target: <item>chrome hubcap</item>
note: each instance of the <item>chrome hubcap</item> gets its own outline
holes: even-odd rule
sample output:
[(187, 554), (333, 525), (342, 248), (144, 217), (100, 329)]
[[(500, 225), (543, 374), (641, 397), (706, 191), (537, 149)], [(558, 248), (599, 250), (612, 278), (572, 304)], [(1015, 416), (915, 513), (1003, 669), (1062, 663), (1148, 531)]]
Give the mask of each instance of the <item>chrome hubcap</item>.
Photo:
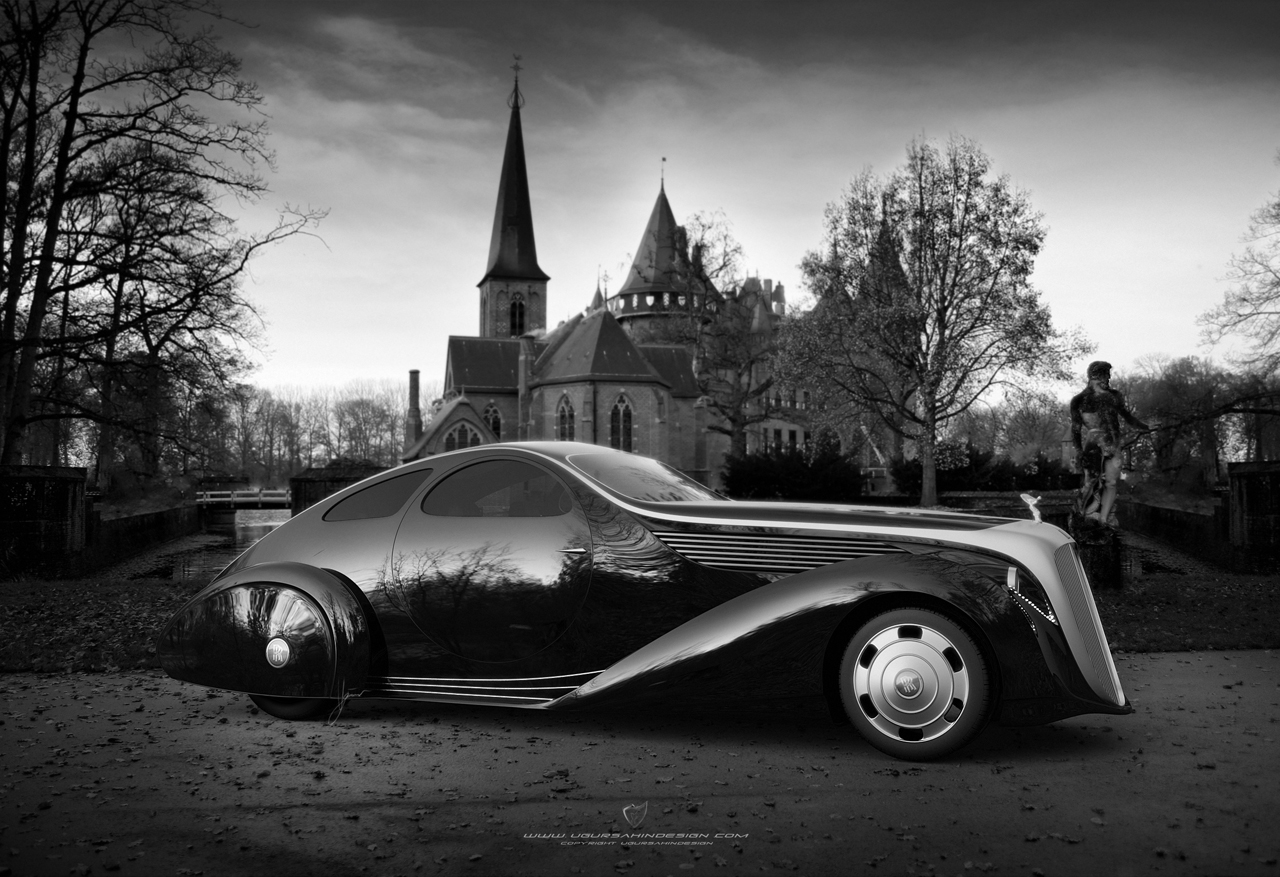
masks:
[(928, 627), (917, 625), (897, 625), (878, 632), (863, 648), (854, 667), (853, 689), (860, 709), (875, 728), (888, 737), (913, 742), (927, 741), (945, 734), (960, 716), (968, 699), (970, 686), (968, 672), (958, 651), (946, 636)]

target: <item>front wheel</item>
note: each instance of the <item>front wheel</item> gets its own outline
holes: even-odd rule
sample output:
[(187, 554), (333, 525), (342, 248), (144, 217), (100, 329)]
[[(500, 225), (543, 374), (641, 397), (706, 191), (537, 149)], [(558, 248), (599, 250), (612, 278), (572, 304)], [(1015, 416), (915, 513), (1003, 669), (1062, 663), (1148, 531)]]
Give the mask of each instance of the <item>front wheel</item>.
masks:
[(289, 720), (304, 720), (330, 714), (339, 703), (337, 699), (321, 698), (294, 698), (267, 696), (252, 694), (248, 697), (262, 711), (274, 717)]
[(983, 729), (990, 709), (991, 674), (979, 648), (969, 633), (938, 612), (925, 609), (901, 609), (880, 614), (863, 625), (851, 639), (841, 661), (839, 687), (843, 706), (853, 725), (871, 745), (892, 756), (908, 760), (930, 760), (950, 754), (971, 741)]

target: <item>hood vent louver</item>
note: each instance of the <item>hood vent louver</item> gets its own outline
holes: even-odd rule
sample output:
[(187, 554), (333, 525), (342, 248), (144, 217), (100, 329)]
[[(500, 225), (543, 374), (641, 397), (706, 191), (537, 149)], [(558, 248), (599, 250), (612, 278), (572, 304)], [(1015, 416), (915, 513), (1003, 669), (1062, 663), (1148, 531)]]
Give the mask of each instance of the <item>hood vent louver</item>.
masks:
[(714, 568), (759, 573), (798, 573), (845, 560), (904, 552), (901, 548), (879, 541), (842, 537), (679, 531), (654, 531), (653, 535), (673, 550), (692, 561)]

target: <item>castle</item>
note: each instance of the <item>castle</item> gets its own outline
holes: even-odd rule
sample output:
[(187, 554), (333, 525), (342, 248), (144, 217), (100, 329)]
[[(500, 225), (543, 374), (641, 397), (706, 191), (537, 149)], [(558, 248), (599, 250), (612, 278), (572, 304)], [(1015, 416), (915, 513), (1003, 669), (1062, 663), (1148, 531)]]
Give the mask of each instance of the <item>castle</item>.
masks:
[[(723, 295), (712, 287), (688, 282), (688, 255), (684, 231), (676, 222), (662, 184), (625, 283), (607, 299), (598, 286), (588, 308), (549, 331), (546, 325), (548, 276), (538, 263), (520, 116), (523, 99), (517, 82), (508, 101), (511, 111), (486, 271), (479, 283), (479, 336), (449, 336), (443, 394), (424, 430), (416, 370), (411, 372), (404, 462), (459, 448), (501, 441), (578, 440), (642, 454), (662, 460), (706, 485), (715, 483), (729, 448), (729, 438), (708, 428), (714, 418), (694, 371), (698, 364), (691, 344), (646, 342), (662, 336), (661, 325), (677, 316), (702, 313), (706, 297)], [(752, 278), (730, 294), (756, 311), (751, 331), (771, 333), (786, 307), (783, 285)], [(797, 424), (770, 421), (756, 427), (748, 446), (803, 444), (807, 435)]]

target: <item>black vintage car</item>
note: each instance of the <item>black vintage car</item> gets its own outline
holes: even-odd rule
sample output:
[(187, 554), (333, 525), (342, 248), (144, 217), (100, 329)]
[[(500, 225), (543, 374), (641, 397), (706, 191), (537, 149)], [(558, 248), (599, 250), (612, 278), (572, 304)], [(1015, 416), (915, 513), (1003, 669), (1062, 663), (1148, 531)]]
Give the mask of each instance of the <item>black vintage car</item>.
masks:
[(1063, 530), (1035, 521), (919, 510), (728, 500), (655, 460), (587, 444), (549, 442), (479, 446), (417, 461), (358, 483), (301, 513), (242, 554), (170, 620), (157, 645), (163, 667), (176, 680), (244, 692), (272, 716), (300, 719), (329, 713), (347, 697), (402, 698), (560, 710), (657, 700), (672, 702), (821, 695), (874, 746), (901, 759), (933, 759), (963, 746), (989, 722), (1038, 725), (1081, 713), (1130, 713), (1075, 545)]

